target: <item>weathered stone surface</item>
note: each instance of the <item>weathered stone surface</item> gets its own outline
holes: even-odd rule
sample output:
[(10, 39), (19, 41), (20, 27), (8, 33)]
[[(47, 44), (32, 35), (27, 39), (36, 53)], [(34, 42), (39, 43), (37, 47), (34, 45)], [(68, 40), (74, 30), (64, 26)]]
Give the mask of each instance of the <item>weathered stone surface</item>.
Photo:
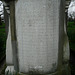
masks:
[(15, 66), (7, 66), (6, 70), (5, 71), (5, 75), (14, 75), (15, 72), (14, 67)]
[[(57, 75), (62, 75), (64, 69), (65, 74), (63, 75), (68, 75), (70, 74), (66, 74), (63, 63), (63, 60), (69, 59), (68, 56), (67, 52), (69, 53), (68, 41), (65, 29), (66, 29), (65, 25), (64, 24), (64, 20), (65, 4), (65, 0), (17, 0), (19, 1), (15, 1), (15, 6), (11, 1), (10, 4), (11, 4), (10, 7), (11, 28), (11, 37), (10, 34), (10, 30), (9, 33), (7, 41), (7, 64), (14, 64), (14, 68), (17, 72), (17, 67), (19, 70), (19, 72), (22, 72), (26, 74), (34, 74), (42, 75), (40, 74), (48, 75), (46, 74)], [(12, 53), (11, 57), (9, 57), (8, 56), (9, 55), (8, 53)], [(12, 49), (11, 47), (12, 45)], [(9, 49), (10, 47), (10, 51)], [(9, 42), (10, 41), (12, 42)], [(10, 59), (11, 58), (11, 61)], [(12, 63), (13, 62), (15, 63)]]
[(5, 23), (6, 33), (8, 36), (9, 24), (9, 16), (5, 8), (5, 5), (4, 8), (4, 19)]
[(65, 12), (65, 16), (64, 23), (64, 43), (63, 48), (64, 46), (63, 53), (63, 58), (64, 62), (68, 62), (70, 58), (70, 51), (69, 46), (69, 42), (67, 34), (67, 18), (68, 14), (69, 13)]
[(17, 73), (14, 69), (14, 66), (8, 66), (5, 72), (5, 75), (11, 75), (9, 74), (14, 75), (16, 74), (21, 75), (71, 75), (70, 72), (70, 68), (68, 64), (64, 65), (63, 66), (60, 70), (61, 71), (57, 71), (53, 73), (47, 74), (35, 74), (37, 73), (33, 74), (34, 73), (30, 74), (26, 74), (18, 72)]
[(13, 53), (11, 41), (11, 37), (10, 24), (10, 20), (9, 23), (9, 27), (7, 39), (6, 48), (6, 61), (7, 65), (12, 65), (13, 63)]
[(15, 9), (16, 27), (17, 36), (18, 46), (18, 50), (19, 68), (20, 72), (26, 72), (24, 73), (31, 71), (48, 72), (52, 71), (51, 72), (55, 71), (56, 67), (57, 67), (58, 55), (58, 44), (59, 38), (58, 40), (59, 36), (59, 7), (58, 7), (60, 3), (61, 2), (57, 2), (59, 1), (57, 0), (52, 1), (54, 0), (18, 0), (15, 5)]

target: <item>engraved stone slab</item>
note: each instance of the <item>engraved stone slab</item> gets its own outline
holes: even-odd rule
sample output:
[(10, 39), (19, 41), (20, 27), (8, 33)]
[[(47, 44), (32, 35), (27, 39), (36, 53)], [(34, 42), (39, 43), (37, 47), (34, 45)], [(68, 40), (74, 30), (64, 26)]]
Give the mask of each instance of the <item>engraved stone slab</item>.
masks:
[(60, 2), (57, 1), (59, 0), (18, 0), (15, 5), (15, 13), (16, 17), (15, 15), (16, 21), (16, 29), (18, 45), (18, 53), (19, 67), (19, 71), (22, 72), (27, 73), (33, 71), (37, 71), (41, 73), (43, 72), (47, 73), (48, 72), (54, 72), (57, 66), (58, 56), (58, 44), (59, 28), (59, 8), (58, 6)]

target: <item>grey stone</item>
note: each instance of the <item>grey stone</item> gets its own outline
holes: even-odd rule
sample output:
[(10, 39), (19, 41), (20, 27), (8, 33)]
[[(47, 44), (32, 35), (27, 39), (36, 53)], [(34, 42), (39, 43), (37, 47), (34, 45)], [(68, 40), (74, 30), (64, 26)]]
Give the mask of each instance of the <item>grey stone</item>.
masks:
[[(66, 28), (64, 22), (65, 14), (64, 16), (65, 8), (65, 0), (17, 0), (19, 1), (15, 1), (15, 5), (11, 5), (10, 10), (10, 19), (11, 33), (8, 34), (12, 34), (10, 36), (8, 35), (9, 36), (7, 42), (8, 40), (7, 47), (7, 51), (9, 51), (6, 55), (7, 57), (7, 63), (9, 63), (8, 65), (9, 67), (9, 64), (13, 63), (14, 68), (17, 72), (17, 67), (19, 71), (21, 74), (22, 72), (26, 74), (33, 73), (44, 74), (48, 73), (52, 75), (61, 75), (63, 74), (62, 69), (63, 71), (63, 67), (61, 66), (65, 66), (61, 63), (63, 63), (63, 60), (68, 60), (69, 58), (69, 47), (68, 40), (66, 32)], [(9, 56), (9, 52), (13, 56), (9, 57), (7, 56)], [(67, 75), (66, 72), (65, 75)], [(12, 4), (13, 0), (11, 3)], [(9, 49), (10, 46), (10, 50)], [(64, 71), (66, 71), (65, 69)], [(53, 73), (55, 74), (52, 74)]]

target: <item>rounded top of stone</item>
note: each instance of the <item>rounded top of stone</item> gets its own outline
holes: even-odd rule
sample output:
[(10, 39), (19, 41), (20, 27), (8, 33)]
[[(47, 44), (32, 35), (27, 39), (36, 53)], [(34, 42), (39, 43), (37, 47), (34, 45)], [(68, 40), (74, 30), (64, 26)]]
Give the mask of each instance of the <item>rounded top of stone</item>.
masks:
[(65, 0), (68, 1), (72, 1), (70, 0)]
[[(0, 0), (3, 1), (7, 2), (14, 1), (16, 0)], [(70, 0), (65, 0), (68, 1), (72, 1)]]

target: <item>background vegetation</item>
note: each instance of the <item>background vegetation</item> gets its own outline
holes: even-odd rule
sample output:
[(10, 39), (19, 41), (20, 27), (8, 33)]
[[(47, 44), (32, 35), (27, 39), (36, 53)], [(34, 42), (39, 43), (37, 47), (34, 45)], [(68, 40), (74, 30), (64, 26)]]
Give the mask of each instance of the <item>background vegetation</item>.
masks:
[(68, 26), (67, 29), (69, 40), (70, 44), (70, 48), (74, 51), (75, 51), (75, 23), (73, 22), (68, 22)]
[(70, 63), (71, 71), (72, 75), (75, 75), (75, 22), (74, 21), (70, 21), (68, 22), (67, 31), (69, 39), (70, 47)]
[(5, 24), (3, 22), (0, 26), (0, 60), (3, 56), (4, 55), (5, 55), (6, 43), (6, 37), (5, 28)]

